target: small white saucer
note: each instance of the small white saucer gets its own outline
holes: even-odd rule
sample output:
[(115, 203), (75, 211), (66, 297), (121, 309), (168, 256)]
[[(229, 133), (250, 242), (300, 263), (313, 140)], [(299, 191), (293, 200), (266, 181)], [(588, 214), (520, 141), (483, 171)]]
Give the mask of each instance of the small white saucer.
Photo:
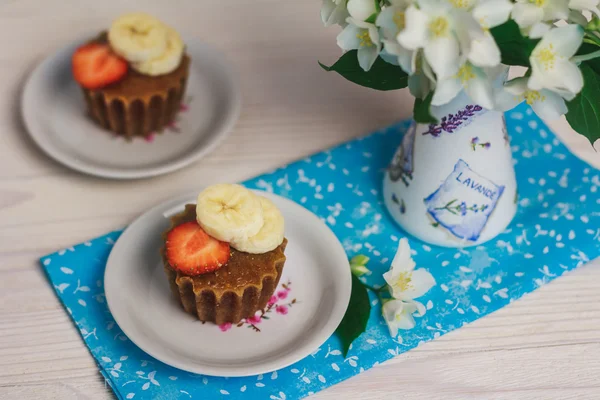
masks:
[(238, 82), (230, 66), (221, 53), (205, 44), (191, 38), (185, 38), (186, 49), (192, 60), (183, 109), (174, 125), (162, 134), (152, 136), (149, 141), (139, 137), (129, 142), (98, 126), (87, 116), (82, 91), (72, 77), (71, 68), (71, 56), (81, 42), (73, 43), (45, 59), (33, 72), (25, 85), (21, 103), (23, 120), (31, 137), (44, 152), (57, 161), (73, 169), (96, 176), (119, 179), (130, 179), (154, 176), (177, 170), (199, 159), (214, 149), (227, 135), (237, 120), (240, 112), (241, 98)]
[(341, 321), (348, 305), (351, 291), (351, 274), (347, 257), (341, 244), (331, 230), (313, 214), (296, 203), (276, 195), (260, 192), (278, 206), (285, 218), (288, 245), (285, 252), (287, 258), (274, 304), (261, 320), (245, 321), (239, 326), (217, 326), (211, 323), (204, 324), (185, 312), (170, 291), (159, 253), (162, 244), (161, 233), (169, 227), (168, 216), (183, 209), (185, 203), (195, 203), (196, 193), (176, 198), (152, 209), (141, 216), (128, 227), (115, 244), (107, 263), (104, 282), (107, 302), (114, 319), (129, 339), (147, 353), (166, 364), (195, 373), (226, 377), (255, 375), (283, 368), (309, 355), (331, 336)]

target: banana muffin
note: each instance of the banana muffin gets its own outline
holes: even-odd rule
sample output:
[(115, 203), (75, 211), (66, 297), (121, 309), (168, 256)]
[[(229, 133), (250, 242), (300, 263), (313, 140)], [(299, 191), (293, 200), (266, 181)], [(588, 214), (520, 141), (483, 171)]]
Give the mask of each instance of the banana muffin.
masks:
[(144, 137), (154, 133), (159, 133), (175, 119), (185, 92), (191, 59), (185, 52), (184, 42), (176, 31), (150, 15), (139, 13), (122, 15), (112, 23), (110, 29), (76, 50), (72, 58), (73, 76), (82, 88), (89, 116), (101, 126), (127, 138), (138, 136)]
[(161, 250), (165, 270), (172, 292), (181, 304), (184, 310), (201, 320), (219, 324), (236, 323), (245, 318), (249, 318), (267, 305), (279, 282), (286, 258), (284, 252), (288, 241), (284, 236), (284, 222), (282, 214), (270, 200), (258, 195), (239, 185), (220, 184), (206, 188), (198, 197), (197, 205), (188, 204), (182, 212), (172, 217), (170, 228), (163, 234), (164, 246)]

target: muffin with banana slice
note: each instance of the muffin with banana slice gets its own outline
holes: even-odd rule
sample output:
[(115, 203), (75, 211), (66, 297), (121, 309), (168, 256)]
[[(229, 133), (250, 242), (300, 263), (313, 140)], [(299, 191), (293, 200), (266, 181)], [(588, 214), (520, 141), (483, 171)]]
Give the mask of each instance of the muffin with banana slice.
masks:
[(231, 184), (217, 184), (207, 188), (199, 194), (196, 204), (186, 204), (185, 210), (171, 218), (171, 227), (163, 234), (164, 246), (161, 251), (171, 290), (185, 311), (195, 316), (200, 320), (218, 324), (237, 323), (243, 319), (252, 317), (258, 311), (266, 307), (279, 282), (286, 258), (284, 253), (287, 243), (284, 233), (284, 217), (273, 202), (239, 185)]
[(139, 136), (143, 137), (160, 132), (174, 120), (185, 92), (191, 58), (185, 52), (185, 46), (177, 31), (153, 17), (143, 13), (125, 14), (114, 20), (108, 31), (102, 33), (97, 37), (77, 49), (72, 57), (72, 70), (74, 78), (82, 88), (89, 114), (93, 120), (103, 127), (128, 138)]

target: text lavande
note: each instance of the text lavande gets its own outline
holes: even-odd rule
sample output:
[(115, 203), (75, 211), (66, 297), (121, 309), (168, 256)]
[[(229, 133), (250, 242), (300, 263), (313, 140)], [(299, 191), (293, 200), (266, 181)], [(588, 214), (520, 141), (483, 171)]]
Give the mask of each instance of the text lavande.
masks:
[(482, 184), (477, 182), (474, 178), (470, 178), (470, 177), (463, 179), (462, 178), (463, 173), (461, 171), (456, 178), (456, 181), (482, 194), (492, 200), (496, 197), (496, 191), (487, 187)]

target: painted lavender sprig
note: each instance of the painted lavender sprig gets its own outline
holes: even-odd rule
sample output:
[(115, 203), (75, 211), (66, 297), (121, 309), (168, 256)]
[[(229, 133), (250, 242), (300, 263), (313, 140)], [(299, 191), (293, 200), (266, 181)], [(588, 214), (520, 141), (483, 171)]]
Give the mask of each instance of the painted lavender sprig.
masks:
[(487, 142), (481, 143), (479, 138), (477, 137), (473, 137), (471, 140), (471, 147), (473, 151), (476, 151), (477, 148), (480, 147), (484, 149), (488, 149), (491, 147), (491, 143), (489, 142)]
[(476, 105), (467, 105), (464, 109), (460, 110), (455, 114), (450, 114), (442, 118), (439, 124), (430, 124), (428, 130), (422, 134), (424, 135), (431, 134), (432, 136), (437, 137), (443, 132), (452, 133), (462, 125), (465, 121), (469, 121), (475, 114), (483, 110), (482, 106)]
[(469, 211), (476, 213), (484, 211), (490, 206), (486, 204), (480, 205), (474, 204), (469, 206), (464, 201), (459, 203), (457, 199), (453, 199), (446, 204), (442, 207), (435, 208), (435, 210), (446, 210), (450, 212), (455, 215), (465, 216)]

